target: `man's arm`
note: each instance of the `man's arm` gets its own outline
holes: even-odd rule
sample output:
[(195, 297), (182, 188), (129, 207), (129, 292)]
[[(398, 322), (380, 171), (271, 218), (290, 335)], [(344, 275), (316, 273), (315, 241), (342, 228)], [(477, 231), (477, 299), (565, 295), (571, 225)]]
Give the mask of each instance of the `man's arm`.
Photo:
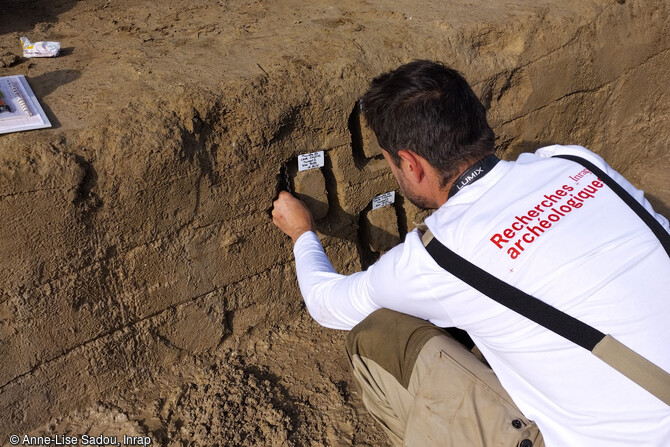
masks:
[[(424, 319), (429, 319), (435, 324), (443, 327), (454, 326), (448, 313), (438, 302), (447, 294), (461, 291), (469, 286), (454, 278), (452, 282), (444, 278), (444, 270), (435, 263), (425, 249), (417, 231), (409, 232), (404, 242), (389, 250), (365, 271), (344, 276), (337, 273), (329, 261), (318, 238), (314, 232), (310, 213), (304, 204), (287, 193), (281, 193), (273, 209), (274, 223), (295, 241), (294, 249), (298, 279), (306, 306), (313, 318), (323, 326), (335, 329), (351, 329), (371, 313), (380, 308), (386, 308)], [(434, 287), (435, 283), (426, 279), (440, 277), (440, 287)], [(437, 315), (435, 308), (441, 309)]]
[(361, 272), (347, 276), (338, 274), (328, 259), (319, 240), (314, 231), (314, 223), (310, 212), (304, 203), (287, 192), (281, 192), (274, 205), (272, 213), (274, 224), (293, 240), (298, 280), (306, 306), (312, 317), (323, 326), (335, 329), (350, 329), (379, 307), (371, 301), (367, 283), (367, 272)]
[(315, 232), (314, 222), (310, 211), (304, 203), (286, 191), (281, 191), (277, 200), (274, 202), (272, 211), (273, 223), (281, 230), (291, 238), (294, 244), (303, 233), (310, 231)]

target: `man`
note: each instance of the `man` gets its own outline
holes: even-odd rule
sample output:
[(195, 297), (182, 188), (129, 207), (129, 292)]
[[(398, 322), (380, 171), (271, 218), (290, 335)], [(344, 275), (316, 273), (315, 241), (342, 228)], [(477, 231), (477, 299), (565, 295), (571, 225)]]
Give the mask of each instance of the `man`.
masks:
[[(299, 284), (309, 313), (324, 327), (351, 330), (347, 348), (367, 407), (397, 445), (595, 446), (670, 445), (670, 407), (585, 349), (487, 297), (440, 267), (426, 250), (419, 229), (409, 233), (403, 243), (390, 250), (366, 271), (347, 276), (337, 275), (324, 253), (307, 207), (287, 193), (282, 193), (274, 204), (273, 221), (293, 240)], [(376, 78), (362, 100), (362, 109), (405, 196), (420, 207), (437, 209), (425, 222), (439, 242), (488, 273), (615, 338), (665, 371), (670, 371), (670, 259), (655, 234), (600, 178), (579, 164), (552, 155), (576, 155), (596, 165), (630, 193), (667, 232), (670, 226), (633, 186), (595, 154), (579, 146), (549, 146), (520, 156), (516, 162), (499, 161), (494, 155), (494, 136), (486, 120), (484, 108), (460, 74), (436, 62), (415, 61)], [(437, 327), (456, 327), (467, 331), (496, 375), (463, 346)]]

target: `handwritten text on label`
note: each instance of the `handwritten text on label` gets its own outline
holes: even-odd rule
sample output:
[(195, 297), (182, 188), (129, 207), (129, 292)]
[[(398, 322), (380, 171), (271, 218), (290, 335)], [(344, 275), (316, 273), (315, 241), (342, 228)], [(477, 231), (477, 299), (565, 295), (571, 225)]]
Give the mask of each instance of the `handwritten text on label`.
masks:
[(312, 152), (314, 153), (303, 154), (298, 156), (298, 167), (299, 171), (303, 171), (311, 169), (318, 168), (324, 166), (324, 151)]
[(374, 210), (394, 203), (395, 199), (395, 191), (389, 191), (389, 192), (379, 195), (373, 198), (372, 203), (372, 209)]

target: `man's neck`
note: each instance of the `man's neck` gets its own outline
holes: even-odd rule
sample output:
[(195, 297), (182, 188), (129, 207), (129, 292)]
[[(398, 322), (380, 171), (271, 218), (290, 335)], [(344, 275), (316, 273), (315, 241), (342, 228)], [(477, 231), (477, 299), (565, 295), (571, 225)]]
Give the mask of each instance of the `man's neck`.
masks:
[(457, 180), (462, 174), (471, 167), (473, 163), (468, 163), (462, 165), (458, 170), (456, 174), (451, 178), (445, 186), (438, 189), (436, 193), (436, 196), (438, 207), (439, 208), (446, 203), (449, 198), (449, 194)]

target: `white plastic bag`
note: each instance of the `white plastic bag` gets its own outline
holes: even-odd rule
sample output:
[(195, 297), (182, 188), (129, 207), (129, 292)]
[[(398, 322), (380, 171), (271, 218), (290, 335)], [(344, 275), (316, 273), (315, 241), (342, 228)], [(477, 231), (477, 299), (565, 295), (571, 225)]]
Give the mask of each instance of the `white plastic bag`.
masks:
[(23, 56), (27, 58), (36, 57), (54, 57), (58, 56), (61, 47), (60, 42), (48, 42), (48, 41), (32, 43), (25, 37), (20, 37), (23, 49)]

